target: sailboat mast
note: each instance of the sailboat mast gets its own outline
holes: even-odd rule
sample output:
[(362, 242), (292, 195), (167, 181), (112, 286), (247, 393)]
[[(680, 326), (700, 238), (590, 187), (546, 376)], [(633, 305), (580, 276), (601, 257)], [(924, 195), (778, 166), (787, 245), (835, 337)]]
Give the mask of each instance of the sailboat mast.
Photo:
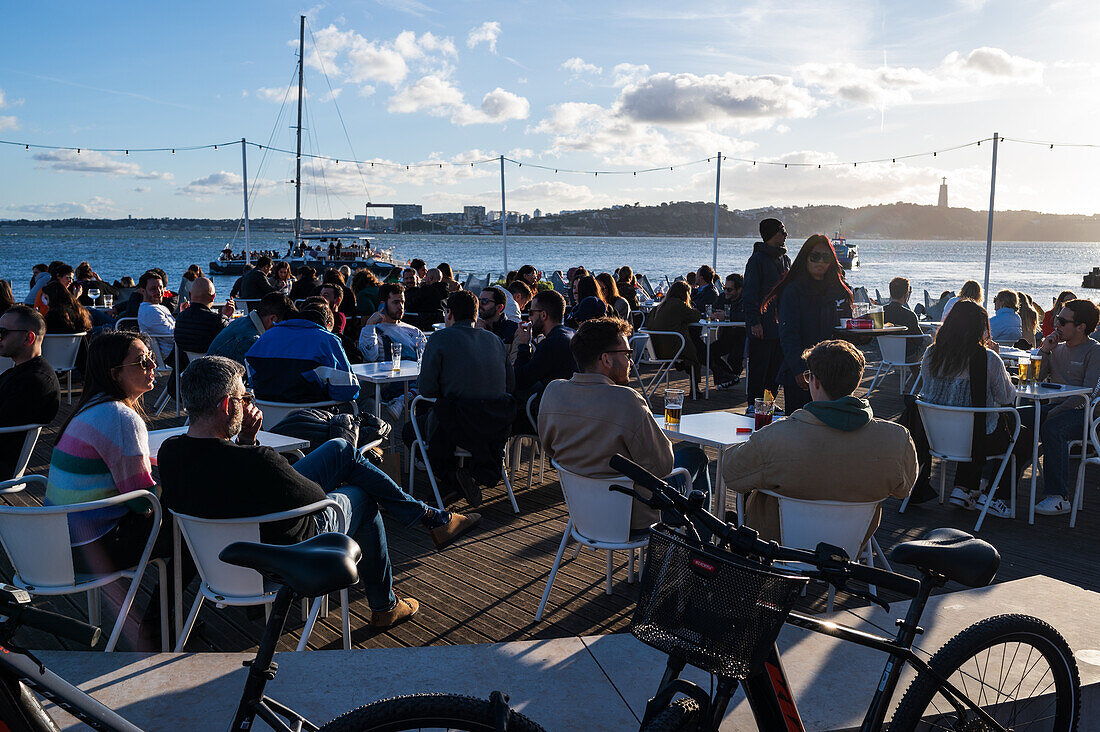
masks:
[(242, 160), (242, 176), (244, 203), (244, 224), (245, 246), (245, 265), (249, 264), (250, 260), (249, 212), (248, 209), (248, 181), (247, 176), (246, 139), (242, 138), (241, 142)]
[(301, 173), (302, 139), (302, 122), (304, 79), (304, 29), (306, 17), (302, 14), (300, 21), (299, 61), (298, 76), (298, 96), (296, 137), (297, 137), (296, 159), (295, 220), (295, 247), (297, 248), (301, 238)]

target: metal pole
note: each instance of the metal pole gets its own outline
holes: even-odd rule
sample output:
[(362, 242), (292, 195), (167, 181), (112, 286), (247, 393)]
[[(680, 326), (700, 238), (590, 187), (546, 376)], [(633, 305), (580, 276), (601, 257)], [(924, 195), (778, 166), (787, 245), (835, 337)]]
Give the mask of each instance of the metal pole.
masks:
[(507, 234), (506, 230), (507, 222), (507, 214), (505, 190), (504, 156), (500, 155), (500, 162), (501, 190), (501, 213), (502, 233), (503, 253), (504, 273), (507, 277), (508, 267), (507, 242)]
[(995, 132), (993, 138), (992, 166), (989, 211), (988, 218), (986, 254), (983, 293), (983, 307), (985, 307), (988, 300), (992, 241), (994, 218), (994, 204), (999, 134)]
[(717, 274), (718, 237), (719, 233), (719, 207), (721, 166), (722, 156), (720, 150), (717, 157), (716, 178), (715, 207), (714, 212), (713, 258), (712, 259), (712, 267)]
[(245, 245), (245, 260), (246, 266), (250, 261), (249, 217), (248, 202), (248, 187), (247, 170), (246, 147), (246, 139), (242, 138), (241, 142), (242, 148), (242, 172), (244, 203), (244, 223)]
[(299, 64), (298, 75), (298, 90), (297, 123), (296, 174), (295, 207), (295, 248), (299, 245), (301, 234), (301, 208), (300, 204), (301, 194), (301, 155), (302, 143), (301, 139), (302, 125), (304, 73), (304, 33), (305, 17), (303, 14), (300, 18)]

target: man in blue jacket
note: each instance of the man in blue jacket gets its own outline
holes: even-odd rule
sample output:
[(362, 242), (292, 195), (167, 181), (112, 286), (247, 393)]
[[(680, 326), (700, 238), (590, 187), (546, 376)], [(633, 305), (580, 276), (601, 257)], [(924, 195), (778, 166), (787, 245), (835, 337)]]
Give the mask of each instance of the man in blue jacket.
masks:
[(747, 401), (750, 413), (754, 406), (754, 400), (763, 396), (766, 388), (774, 394), (778, 391), (778, 374), (783, 358), (779, 337), (777, 303), (772, 303), (761, 313), (761, 304), (774, 287), (790, 268), (791, 262), (784, 245), (787, 237), (783, 224), (776, 219), (769, 218), (761, 221), (759, 226), (762, 240), (754, 245), (754, 250), (746, 264), (742, 297), (746, 325), (749, 329)]
[(326, 306), (306, 304), (296, 318), (279, 323), (265, 332), (248, 351), (245, 358), (250, 381), (257, 398), (262, 400), (298, 403), (326, 401), (352, 401), (358, 396), (360, 388), (339, 338), (326, 328), (326, 320), (331, 321), (331, 312), (325, 313)]

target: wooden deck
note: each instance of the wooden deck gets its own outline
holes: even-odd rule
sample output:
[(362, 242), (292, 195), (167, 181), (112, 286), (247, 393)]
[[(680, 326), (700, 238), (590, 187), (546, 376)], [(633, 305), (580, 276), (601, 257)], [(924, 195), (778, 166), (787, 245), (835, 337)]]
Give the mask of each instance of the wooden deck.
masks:
[[(532, 488), (526, 489), (526, 462), (516, 476), (516, 492), (521, 514), (513, 514), (502, 486), (486, 491), (482, 526), (443, 551), (436, 551), (422, 528), (405, 529), (387, 520), (387, 532), (397, 595), (420, 599), (421, 611), (414, 619), (387, 632), (375, 633), (368, 628), (369, 611), (361, 594), (352, 593), (353, 644), (359, 648), (394, 647), (542, 639), (626, 631), (636, 596), (635, 586), (627, 583), (624, 552), (617, 559), (613, 595), (603, 592), (605, 554), (583, 550), (578, 560), (562, 562), (543, 622), (533, 620), (567, 517), (556, 475), (548, 465), (543, 483), (536, 470)], [(988, 517), (979, 535), (999, 548), (1003, 558), (997, 582), (1040, 574), (1096, 590), (1100, 574), (1095, 559), (1100, 553), (1100, 509), (1080, 513), (1076, 529), (1068, 529), (1068, 516), (1051, 517), (1037, 516), (1035, 525), (1027, 525), (1027, 482), (1020, 483), (1017, 501), (1019, 518), (1010, 521)], [(247, 651), (255, 649), (262, 632), (262, 616), (231, 608), (217, 610), (207, 603), (188, 645), (188, 650)], [(886, 552), (896, 543), (917, 537), (931, 527), (952, 526), (971, 531), (977, 514), (932, 502), (897, 514), (898, 501), (891, 499), (884, 505), (883, 522), (876, 536)], [(743, 387), (722, 393), (712, 390), (710, 400), (687, 400), (685, 411), (744, 410), (744, 396)], [(339, 613), (334, 599), (329, 617), (316, 625), (309, 647), (340, 649)], [(870, 398), (877, 417), (896, 418), (902, 408), (895, 375)], [(58, 427), (69, 408), (63, 403), (62, 414), (40, 440), (27, 473), (45, 473)], [(53, 599), (41, 598), (35, 603), (75, 616), (87, 618), (84, 595)], [(69, 647), (48, 636), (31, 633), (19, 639), (30, 648)], [(292, 650), (302, 623), (294, 611), (280, 649)], [(824, 609), (824, 592), (811, 589), (802, 609), (817, 611)], [(173, 417), (152, 419), (151, 429), (179, 425), (183, 420)], [(41, 495), (11, 496), (25, 506), (41, 499)], [(10, 577), (11, 567), (5, 557), (0, 558), (0, 577)], [(151, 582), (147, 580), (137, 605), (148, 603)], [(1089, 472), (1086, 489), (1096, 485), (1098, 474)], [(687, 386), (683, 374), (674, 374), (674, 385)], [(840, 606), (864, 604), (839, 596)], [(425, 483), (416, 490), (421, 498), (431, 494)], [(113, 614), (105, 608), (104, 625), (113, 621)], [(184, 602), (187, 609), (193, 597), (193, 585)], [(125, 634), (118, 649), (129, 648)], [(659, 407), (660, 389), (652, 406)], [(453, 507), (464, 511), (464, 501)]]

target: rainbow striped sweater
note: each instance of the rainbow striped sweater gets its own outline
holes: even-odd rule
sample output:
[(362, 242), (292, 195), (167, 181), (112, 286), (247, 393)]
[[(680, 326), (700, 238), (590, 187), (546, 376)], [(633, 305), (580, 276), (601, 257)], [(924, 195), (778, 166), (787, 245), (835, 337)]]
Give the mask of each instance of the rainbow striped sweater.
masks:
[[(155, 484), (151, 471), (148, 436), (145, 424), (138, 413), (120, 401), (105, 401), (86, 408), (73, 418), (57, 442), (52, 454), (44, 505), (68, 505), (88, 502), (143, 489), (152, 489)], [(94, 541), (111, 531), (128, 510), (125, 504), (69, 515), (70, 540), (74, 547)]]

